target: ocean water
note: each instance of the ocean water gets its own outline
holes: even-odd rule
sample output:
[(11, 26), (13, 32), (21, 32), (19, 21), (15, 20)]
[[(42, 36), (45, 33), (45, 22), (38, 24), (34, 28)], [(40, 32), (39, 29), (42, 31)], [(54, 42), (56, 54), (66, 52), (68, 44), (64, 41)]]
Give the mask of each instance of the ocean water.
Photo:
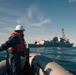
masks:
[[(40, 53), (45, 56), (49, 58), (54, 61), (60, 65), (73, 74), (76, 75), (76, 47), (67, 48), (53, 47), (42, 47), (40, 48), (29, 48), (30, 50), (30, 52), (35, 52)], [(0, 61), (4, 60), (6, 55), (6, 51), (2, 51), (1, 53), (0, 51)]]

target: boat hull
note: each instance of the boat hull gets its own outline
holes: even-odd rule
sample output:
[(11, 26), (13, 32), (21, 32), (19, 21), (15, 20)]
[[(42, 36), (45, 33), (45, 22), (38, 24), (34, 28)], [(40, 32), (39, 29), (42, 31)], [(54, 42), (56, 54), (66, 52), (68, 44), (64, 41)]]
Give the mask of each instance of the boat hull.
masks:
[[(31, 70), (31, 75), (74, 75), (72, 74), (66, 70), (58, 64), (50, 59), (46, 57), (41, 55), (42, 54), (36, 53), (30, 53), (29, 56), (29, 64), (30, 66), (28, 70), (30, 72)], [(6, 60), (4, 60), (0, 62), (0, 75), (5, 75), (7, 67), (6, 69)], [(21, 63), (22, 67), (22, 70), (24, 66), (24, 72), (25, 70), (27, 65), (25, 65), (25, 60), (26, 62), (25, 57), (22, 57), (21, 61), (22, 65)], [(9, 60), (9, 64), (10, 68), (9, 70), (10, 72), (11, 68), (10, 62)], [(26, 73), (23, 75), (28, 75), (30, 74), (26, 74)]]
[(31, 59), (30, 57), (30, 63), (32, 70), (32, 75), (74, 75), (72, 74), (66, 70), (58, 64), (50, 59), (46, 57), (39, 54), (33, 53), (31, 53), (30, 55)]

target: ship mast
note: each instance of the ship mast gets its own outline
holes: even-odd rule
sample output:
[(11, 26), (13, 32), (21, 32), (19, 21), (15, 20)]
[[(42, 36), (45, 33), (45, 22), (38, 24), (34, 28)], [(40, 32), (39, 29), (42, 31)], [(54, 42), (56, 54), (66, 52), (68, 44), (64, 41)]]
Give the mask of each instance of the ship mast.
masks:
[(65, 39), (64, 27), (63, 29), (62, 27), (62, 38)]

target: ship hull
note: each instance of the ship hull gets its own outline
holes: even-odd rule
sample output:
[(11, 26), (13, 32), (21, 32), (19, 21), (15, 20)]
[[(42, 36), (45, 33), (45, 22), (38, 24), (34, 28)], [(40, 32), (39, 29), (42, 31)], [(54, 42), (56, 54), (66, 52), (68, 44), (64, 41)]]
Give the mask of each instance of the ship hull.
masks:
[(62, 45), (60, 44), (61, 45), (57, 44), (45, 44), (41, 45), (40, 43), (40, 45), (34, 44), (29, 44), (29, 47), (72, 47), (73, 45), (74, 44), (69, 44), (65, 45), (67, 44)]

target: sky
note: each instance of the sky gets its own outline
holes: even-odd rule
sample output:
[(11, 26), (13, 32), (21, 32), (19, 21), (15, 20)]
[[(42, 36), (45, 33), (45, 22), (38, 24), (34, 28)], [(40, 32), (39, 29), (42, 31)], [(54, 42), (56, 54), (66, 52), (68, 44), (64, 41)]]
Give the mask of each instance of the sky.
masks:
[(25, 32), (24, 32), (26, 43), (34, 43), (36, 39), (37, 40), (42, 40), (40, 39), (48, 40), (54, 37), (59, 37), (60, 39), (61, 35), (61, 29), (64, 28), (65, 34), (65, 35), (69, 40), (72, 44), (73, 42), (75, 47), (76, 45), (76, 32), (75, 34), (76, 30), (76, 0), (0, 0), (0, 44), (3, 44), (6, 40), (7, 42), (8, 38), (18, 24), (22, 25), (25, 28)]

